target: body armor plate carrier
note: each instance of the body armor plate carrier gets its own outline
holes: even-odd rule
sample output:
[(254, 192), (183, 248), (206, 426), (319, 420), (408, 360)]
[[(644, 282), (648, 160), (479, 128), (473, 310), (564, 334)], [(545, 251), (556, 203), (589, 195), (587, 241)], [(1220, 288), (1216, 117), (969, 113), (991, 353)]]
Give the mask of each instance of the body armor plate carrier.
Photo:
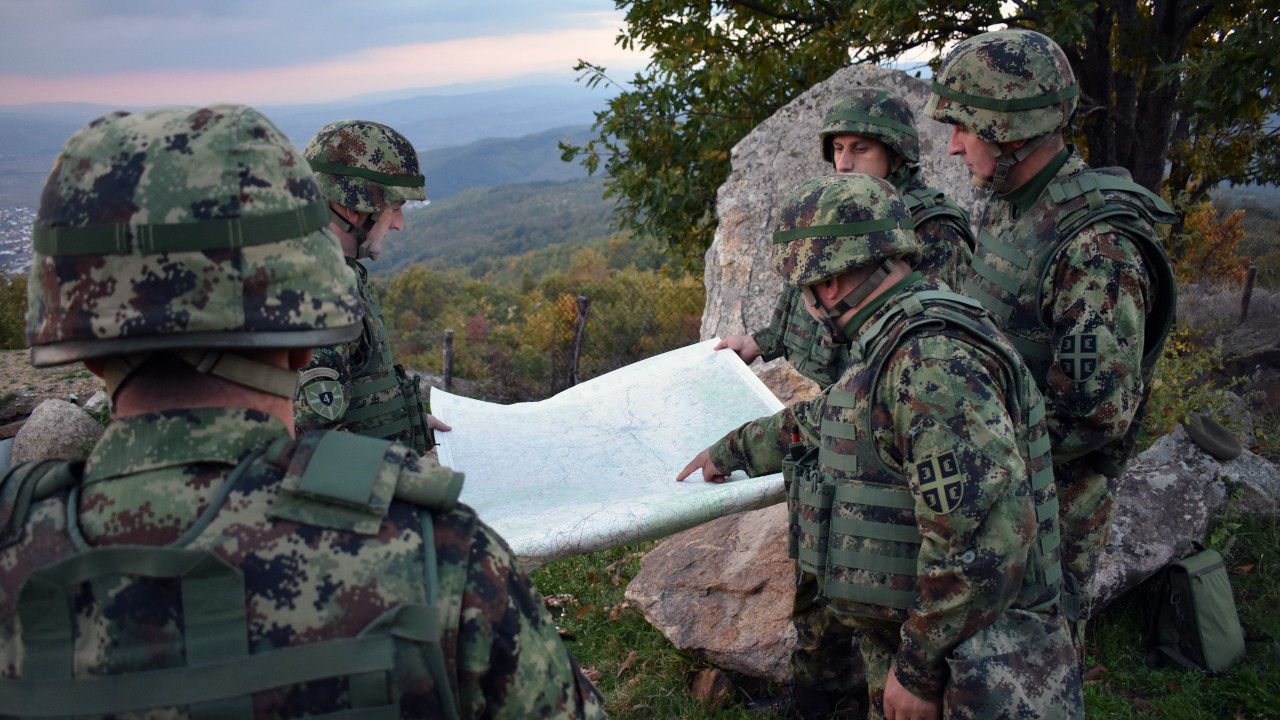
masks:
[[(20, 541), (29, 508), (48, 499), (65, 503), (72, 549), (59, 559), (31, 573), (18, 594), (18, 625), (24, 658), (19, 679), (0, 678), (0, 713), (32, 718), (87, 717), (167, 707), (185, 707), (193, 720), (253, 720), (252, 693), (326, 678), (347, 677), (352, 709), (324, 715), (327, 720), (392, 720), (400, 717), (400, 707), (389, 702), (397, 639), (422, 644), (447, 717), (458, 717), (441, 647), (432, 511), (452, 510), (462, 485), (460, 474), (422, 475), (401, 470), (406, 449), (386, 442), (339, 432), (323, 432), (295, 441), (281, 440), (243, 460), (226, 481), (224, 493), (189, 532), (171, 546), (90, 546), (80, 534), (75, 518), (82, 462), (25, 465), (11, 471), (0, 486), (0, 550)], [(374, 534), (393, 497), (422, 506), (426, 602), (394, 606), (363, 629), (357, 636), (249, 653), (245, 582), (241, 570), (211, 550), (184, 547), (208, 526), (224, 498), (253, 463), (273, 462), (284, 467), (281, 500), (273, 514), (308, 525)], [(73, 676), (73, 598), (87, 582), (90, 589), (108, 577), (169, 578), (180, 583), (185, 666), (118, 674)], [(98, 607), (110, 607), (111, 598), (99, 598)]]

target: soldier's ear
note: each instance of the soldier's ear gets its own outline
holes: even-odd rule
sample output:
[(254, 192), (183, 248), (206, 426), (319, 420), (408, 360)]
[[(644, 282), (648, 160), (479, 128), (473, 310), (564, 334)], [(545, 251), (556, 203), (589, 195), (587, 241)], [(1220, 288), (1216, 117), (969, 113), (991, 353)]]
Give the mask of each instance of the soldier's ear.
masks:
[(288, 359), (289, 369), (296, 371), (307, 365), (311, 361), (312, 355), (312, 350), (308, 348), (295, 348), (289, 350)]
[(85, 359), (83, 363), (87, 370), (97, 377), (102, 378), (104, 374), (105, 361), (100, 358), (93, 358), (91, 359)]

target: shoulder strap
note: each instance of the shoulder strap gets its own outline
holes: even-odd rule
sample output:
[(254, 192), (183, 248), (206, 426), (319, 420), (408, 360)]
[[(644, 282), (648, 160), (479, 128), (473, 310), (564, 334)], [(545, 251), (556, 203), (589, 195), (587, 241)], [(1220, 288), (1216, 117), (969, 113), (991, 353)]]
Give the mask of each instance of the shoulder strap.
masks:
[(464, 475), (419, 457), (408, 447), (387, 441), (348, 433), (330, 431), (310, 434), (295, 443), (291, 452), (286, 450), (276, 462), (286, 467), (280, 500), (271, 516), (306, 524), (350, 531), (367, 535), (376, 534), (393, 498), (414, 504), (434, 512), (446, 512), (455, 507)]
[(56, 493), (70, 489), (79, 481), (85, 464), (82, 460), (48, 460), (20, 465), (7, 471), (0, 481), (0, 551), (21, 541), (27, 515), (31, 505)]
[(1171, 264), (1159, 239), (1148, 232), (1138, 230), (1131, 222), (1140, 219), (1150, 224), (1171, 224), (1178, 220), (1177, 214), (1160, 196), (1129, 179), (1121, 168), (1102, 168), (1083, 171), (1051, 185), (1048, 189), (1053, 200), (1059, 205), (1081, 197), (1087, 198), (1088, 206), (1059, 217), (1058, 224), (1060, 234), (1057, 244), (1047, 255), (1037, 286), (1042, 288), (1053, 267), (1052, 259), (1078, 234), (1088, 227), (1105, 220), (1137, 245), (1155, 284), (1155, 298), (1146, 320), (1143, 362), (1152, 362), (1161, 349), (1174, 321), (1176, 302), (1176, 286)]

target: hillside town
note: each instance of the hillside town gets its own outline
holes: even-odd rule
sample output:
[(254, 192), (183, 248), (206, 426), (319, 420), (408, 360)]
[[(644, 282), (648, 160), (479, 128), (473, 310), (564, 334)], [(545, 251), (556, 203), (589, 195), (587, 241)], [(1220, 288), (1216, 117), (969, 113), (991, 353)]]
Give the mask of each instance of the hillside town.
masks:
[(0, 208), (0, 268), (7, 273), (25, 273), (29, 271), (32, 257), (31, 248), (31, 232), (36, 213), (36, 209), (29, 207)]

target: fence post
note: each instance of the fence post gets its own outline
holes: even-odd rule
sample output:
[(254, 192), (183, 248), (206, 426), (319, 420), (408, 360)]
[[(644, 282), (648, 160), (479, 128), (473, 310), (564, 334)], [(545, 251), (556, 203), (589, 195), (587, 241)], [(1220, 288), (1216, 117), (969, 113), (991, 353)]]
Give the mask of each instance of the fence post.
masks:
[(454, 329), (445, 329), (444, 334), (443, 363), (443, 370), (444, 378), (443, 383), (445, 392), (451, 392), (451, 388), (453, 376), (454, 349), (453, 344)]
[(569, 382), (570, 387), (575, 386), (579, 380), (579, 360), (585, 333), (585, 327), (590, 307), (590, 301), (588, 297), (581, 295), (576, 298), (577, 306), (577, 317), (574, 335)]
[(1257, 265), (1250, 265), (1248, 269), (1241, 302), (1240, 322), (1244, 323), (1247, 317), (1252, 291), (1254, 286), (1257, 269)]

